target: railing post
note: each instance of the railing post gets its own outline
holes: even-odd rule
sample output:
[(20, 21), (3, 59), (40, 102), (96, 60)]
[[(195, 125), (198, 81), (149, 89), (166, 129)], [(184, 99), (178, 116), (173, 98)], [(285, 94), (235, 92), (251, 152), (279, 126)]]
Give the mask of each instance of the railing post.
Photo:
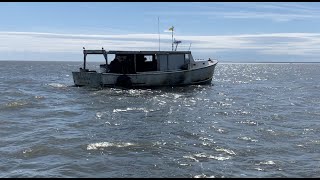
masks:
[(84, 64), (83, 65), (85, 71), (86, 68), (86, 55), (88, 54), (84, 54)]
[(136, 54), (134, 54), (134, 72), (136, 73), (137, 72), (136, 69)]

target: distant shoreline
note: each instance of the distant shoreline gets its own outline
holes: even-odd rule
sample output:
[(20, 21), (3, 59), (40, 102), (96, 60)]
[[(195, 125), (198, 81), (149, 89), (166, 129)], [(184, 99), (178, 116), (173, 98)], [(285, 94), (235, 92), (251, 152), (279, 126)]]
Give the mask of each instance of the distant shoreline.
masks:
[(242, 64), (240, 63), (251, 64), (249, 63), (254, 64), (260, 64), (258, 63), (263, 64), (294, 64), (309, 63), (320, 63), (320, 62), (221, 62), (219, 63), (232, 64)]
[[(282, 62), (284, 61), (280, 62), (234, 62), (222, 61), (217, 62), (220, 64), (309, 64), (320, 63), (320, 62)], [(63, 61), (45, 60), (0, 60), (0, 62), (78, 62), (82, 63), (84, 61), (74, 61), (68, 60), (70, 61)], [(99, 61), (90, 61), (93, 63), (104, 63), (104, 60), (103, 62)]]

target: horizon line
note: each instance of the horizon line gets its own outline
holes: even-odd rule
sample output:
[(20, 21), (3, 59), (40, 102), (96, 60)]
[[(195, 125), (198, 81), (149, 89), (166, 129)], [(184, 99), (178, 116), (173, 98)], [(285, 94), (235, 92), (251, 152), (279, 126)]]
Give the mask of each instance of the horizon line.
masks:
[[(320, 63), (320, 61), (262, 61), (258, 62), (254, 61), (219, 61), (217, 62), (221, 64), (226, 63), (289, 63), (297, 63), (301, 64), (306, 63)], [(1, 60), (0, 58), (0, 62), (8, 62), (12, 61), (17, 62), (81, 62), (82, 64), (83, 60), (50, 60)], [(88, 62), (100, 62), (102, 61), (95, 60), (93, 61)], [(104, 61), (103, 61), (101, 62), (106, 62)]]

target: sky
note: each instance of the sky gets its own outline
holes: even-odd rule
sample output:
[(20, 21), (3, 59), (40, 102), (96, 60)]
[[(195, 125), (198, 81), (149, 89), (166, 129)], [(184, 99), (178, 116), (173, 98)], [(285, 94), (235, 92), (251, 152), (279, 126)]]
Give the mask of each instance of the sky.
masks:
[(0, 60), (64, 61), (83, 61), (83, 55), (82, 48), (91, 49), (120, 50), (165, 50), (171, 50), (172, 37), (169, 28), (174, 26), (174, 38), (183, 42), (178, 46), (178, 50), (191, 50), (194, 58), (204, 59), (208, 58), (215, 59), (221, 62), (320, 62), (320, 2), (0, 2)]

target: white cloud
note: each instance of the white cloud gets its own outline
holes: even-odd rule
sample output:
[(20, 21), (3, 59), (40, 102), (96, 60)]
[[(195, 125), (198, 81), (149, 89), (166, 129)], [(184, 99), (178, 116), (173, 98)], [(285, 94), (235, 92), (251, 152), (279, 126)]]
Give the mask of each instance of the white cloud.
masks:
[(241, 12), (237, 13), (221, 13), (220, 15), (224, 17), (224, 18), (243, 19), (270, 19), (274, 21), (281, 22), (285, 21), (289, 21), (298, 19), (315, 18), (319, 17), (319, 15), (311, 14), (302, 14), (284, 13), (276, 13), (258, 12)]
[(202, 16), (210, 18), (216, 18), (239, 19), (265, 19), (274, 21), (279, 22), (306, 19), (311, 19), (320, 18), (320, 14), (317, 8), (313, 7), (313, 4), (309, 3), (309, 5), (304, 5), (300, 3), (246, 3), (243, 2), (239, 3), (214, 3), (203, 5), (204, 4), (193, 3), (194, 7), (187, 11), (177, 10), (173, 11), (169, 9), (164, 11), (154, 11), (147, 13), (152, 15), (189, 16)]
[[(164, 30), (163, 32), (167, 33), (171, 33), (172, 31), (170, 30)], [(173, 32), (174, 32), (175, 31), (173, 31)]]
[[(24, 53), (28, 52), (35, 53), (82, 53), (82, 47), (84, 46), (88, 49), (101, 49), (102, 46), (107, 50), (158, 50), (158, 34), (134, 34), (112, 35), (96, 35), (74, 34), (61, 34), (51, 33), (29, 32), (0, 32), (0, 52), (5, 53), (11, 53), (12, 57), (16, 53)], [(179, 50), (187, 50), (192, 42), (191, 50), (194, 52), (200, 52), (205, 53), (249, 51), (263, 55), (284, 55), (316, 56), (320, 56), (320, 51), (316, 48), (320, 46), (320, 33), (273, 33), (269, 34), (250, 34), (210, 36), (175, 36), (175, 39), (182, 40)], [(171, 50), (171, 34), (161, 34), (161, 50)], [(251, 55), (248, 52), (248, 57)], [(32, 57), (27, 58), (32, 60)]]

